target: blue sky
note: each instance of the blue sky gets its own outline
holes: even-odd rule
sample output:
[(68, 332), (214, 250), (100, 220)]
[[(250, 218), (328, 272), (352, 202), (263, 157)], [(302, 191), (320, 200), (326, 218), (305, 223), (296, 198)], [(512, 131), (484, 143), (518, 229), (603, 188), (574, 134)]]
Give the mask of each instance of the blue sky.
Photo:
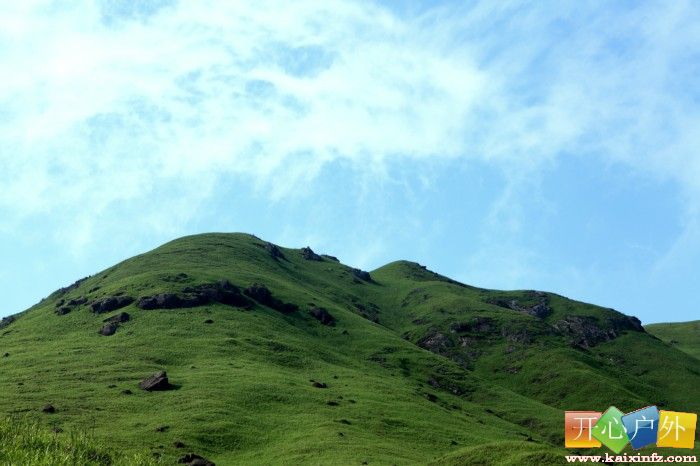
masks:
[(245, 231), (288, 247), (308, 246), (369, 270), (399, 258), (418, 261), (441, 273), (473, 285), (503, 289), (540, 289), (611, 307), (640, 317), (644, 323), (700, 319), (700, 140), (700, 9), (694, 1), (658, 2), (353, 2), (344, 0), (280, 2), (102, 1), (93, 2), (31, 1), (0, 4), (0, 310), (0, 316), (20, 311), (59, 287), (181, 235), (213, 231)]

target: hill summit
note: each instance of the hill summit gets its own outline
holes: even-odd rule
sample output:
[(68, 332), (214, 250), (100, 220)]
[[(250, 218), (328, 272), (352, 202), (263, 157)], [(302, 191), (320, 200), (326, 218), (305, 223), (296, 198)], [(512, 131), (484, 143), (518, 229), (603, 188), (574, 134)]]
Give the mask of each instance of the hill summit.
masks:
[(563, 410), (604, 410), (613, 404), (625, 412), (653, 404), (678, 411), (700, 412), (700, 360), (647, 333), (635, 317), (542, 291), (496, 291), (472, 287), (440, 275), (414, 262), (398, 261), (369, 272), (341, 264), (336, 258), (307, 248), (287, 249), (250, 235), (217, 233), (183, 237), (60, 289), (25, 312), (2, 320), (0, 331), (0, 416), (24, 416), (53, 429), (58, 437), (80, 427), (125, 453), (148, 450), (154, 461), (192, 463), (200, 456), (218, 464), (502, 464), (560, 464), (563, 456)]

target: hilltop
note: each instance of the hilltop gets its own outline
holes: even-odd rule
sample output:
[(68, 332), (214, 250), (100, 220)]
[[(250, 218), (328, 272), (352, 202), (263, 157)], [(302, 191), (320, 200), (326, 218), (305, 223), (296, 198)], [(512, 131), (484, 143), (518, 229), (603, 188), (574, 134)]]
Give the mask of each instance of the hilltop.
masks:
[[(555, 294), (538, 291), (496, 291), (472, 287), (441, 276), (414, 262), (397, 261), (372, 271), (361, 271), (308, 248), (288, 249), (250, 235), (218, 233), (183, 237), (62, 288), (26, 311), (0, 325), (0, 416), (25, 416), (65, 435), (73, 429), (88, 429), (94, 437), (108, 442), (122, 454), (139, 454), (144, 450), (167, 465), (192, 452), (221, 464), (467, 464), (471, 463), (560, 464), (563, 451), (563, 410), (603, 410), (612, 404), (625, 411), (653, 404), (679, 411), (700, 412), (700, 360), (646, 332), (637, 319), (611, 309), (577, 302)], [(167, 382), (150, 392), (138, 385), (158, 371), (167, 371)], [(41, 412), (49, 404), (54, 412)]]

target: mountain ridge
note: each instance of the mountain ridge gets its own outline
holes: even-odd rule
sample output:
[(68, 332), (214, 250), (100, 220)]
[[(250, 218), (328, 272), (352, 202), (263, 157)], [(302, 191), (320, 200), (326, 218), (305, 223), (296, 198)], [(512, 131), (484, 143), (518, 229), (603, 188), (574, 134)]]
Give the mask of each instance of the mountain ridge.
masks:
[[(178, 442), (223, 464), (306, 462), (402, 464), (459, 461), (465, 448), (473, 454), (494, 441), (545, 464), (556, 464), (562, 453), (563, 409), (601, 409), (613, 404), (628, 411), (651, 403), (697, 413), (700, 401), (692, 396), (700, 378), (700, 362), (645, 332), (638, 320), (610, 309), (577, 302), (549, 292), (485, 290), (456, 282), (409, 261), (395, 261), (367, 273), (307, 249), (283, 248), (251, 235), (218, 233), (182, 237), (56, 291), (0, 329), (0, 368), (6, 376), (0, 382), (0, 414), (27, 414), (51, 425), (68, 427), (94, 421), (96, 436), (111, 436), (128, 450), (144, 446), (168, 462), (183, 453)], [(159, 370), (166, 370), (177, 390), (148, 394), (136, 388), (141, 379)], [(36, 412), (46, 402), (56, 403), (57, 412), (49, 417)], [(684, 380), (666, 381), (668, 370), (684, 374)], [(111, 335), (100, 334), (107, 325), (114, 325)]]

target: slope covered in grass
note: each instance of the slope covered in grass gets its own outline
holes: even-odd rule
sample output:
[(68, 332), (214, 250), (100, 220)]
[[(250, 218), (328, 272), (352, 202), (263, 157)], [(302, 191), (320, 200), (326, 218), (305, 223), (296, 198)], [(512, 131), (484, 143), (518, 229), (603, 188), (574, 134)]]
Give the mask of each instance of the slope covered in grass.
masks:
[(61, 436), (58, 432), (53, 432), (35, 422), (15, 419), (1, 419), (0, 424), (0, 465), (66, 466), (82, 465), (87, 466), (110, 464), (114, 466), (154, 466), (161, 464), (148, 455), (141, 453), (121, 454), (115, 452), (115, 445), (108, 445), (105, 440), (100, 441), (87, 435), (83, 432), (71, 432)]
[(673, 323), (666, 323), (650, 324), (645, 327), (648, 332), (654, 335), (670, 345), (700, 360), (700, 320), (696, 321)]
[[(562, 453), (563, 409), (603, 410), (613, 403), (624, 410), (655, 403), (681, 411), (699, 411), (700, 362), (646, 334), (637, 321), (612, 310), (579, 303), (549, 293), (491, 291), (464, 286), (408, 261), (393, 263), (367, 274), (310, 251), (280, 248), (245, 234), (209, 234), (181, 238), (56, 292), (0, 329), (0, 396), (0, 415), (23, 413), (42, 423), (64, 429), (89, 426), (96, 439), (107, 439), (128, 454), (145, 448), (168, 465), (190, 451), (224, 464), (420, 464), (480, 457), (486, 444), (493, 455), (511, 451), (514, 442), (525, 459)], [(149, 392), (137, 388), (140, 381), (158, 370), (166, 370), (173, 389)], [(99, 334), (108, 319), (128, 313), (128, 320), (115, 324), (111, 337)], [(98, 314), (106, 298), (122, 307)], [(53, 415), (39, 412), (47, 402), (57, 407)], [(669, 378), (671, 371), (684, 377)]]

